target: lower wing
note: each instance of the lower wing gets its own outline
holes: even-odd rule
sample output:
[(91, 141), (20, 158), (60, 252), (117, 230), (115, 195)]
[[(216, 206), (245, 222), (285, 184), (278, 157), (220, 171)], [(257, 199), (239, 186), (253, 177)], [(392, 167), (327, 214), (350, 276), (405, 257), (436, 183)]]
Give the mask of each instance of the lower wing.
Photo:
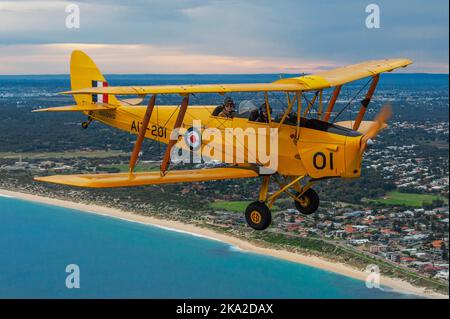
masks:
[(58, 175), (41, 177), (35, 177), (34, 180), (44, 182), (82, 187), (99, 188), (105, 188), (165, 184), (188, 182), (193, 182), (215, 180), (250, 178), (260, 176), (256, 171), (248, 168), (232, 167), (234, 168), (215, 168), (191, 170), (178, 170), (168, 171), (165, 175), (161, 175), (160, 171), (151, 172), (123, 173), (99, 174), (62, 175)]

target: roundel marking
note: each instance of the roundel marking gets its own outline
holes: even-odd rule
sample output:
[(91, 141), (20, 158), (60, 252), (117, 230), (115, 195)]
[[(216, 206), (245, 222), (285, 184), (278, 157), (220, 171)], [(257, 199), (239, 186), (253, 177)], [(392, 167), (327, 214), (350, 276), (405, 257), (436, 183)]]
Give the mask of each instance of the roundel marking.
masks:
[(198, 130), (193, 127), (190, 127), (187, 131), (185, 135), (185, 142), (188, 147), (192, 150), (197, 150), (201, 145), (201, 135), (198, 131)]

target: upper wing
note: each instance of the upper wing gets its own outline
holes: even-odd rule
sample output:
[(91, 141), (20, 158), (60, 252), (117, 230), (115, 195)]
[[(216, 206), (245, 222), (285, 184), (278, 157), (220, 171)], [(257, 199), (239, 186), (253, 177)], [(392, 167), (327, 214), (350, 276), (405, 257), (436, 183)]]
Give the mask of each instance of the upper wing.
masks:
[(297, 91), (307, 89), (307, 86), (303, 86), (296, 83), (281, 84), (273, 83), (256, 83), (252, 84), (218, 84), (196, 85), (164, 85), (142, 86), (114, 86), (94, 88), (87, 88), (73, 91), (61, 92), (64, 94), (104, 94), (127, 95), (163, 94), (215, 93), (246, 92), (273, 91)]
[(245, 178), (257, 177), (258, 173), (252, 169), (234, 167), (230, 168), (216, 168), (192, 170), (178, 170), (170, 171), (162, 177), (160, 171), (150, 172), (139, 172), (131, 174), (127, 173), (95, 174), (67, 175), (58, 175), (33, 178), (37, 181), (81, 187), (100, 188), (135, 186), (189, 182)]
[[(274, 83), (283, 83), (308, 82), (327, 83), (327, 87), (333, 87), (357, 80), (385, 72), (390, 72), (397, 68), (409, 66), (413, 62), (408, 59), (386, 59), (382, 60), (375, 60), (363, 62), (358, 64), (350, 65), (326, 71), (320, 72), (310, 75), (294, 78), (280, 79)], [(315, 89), (320, 89), (320, 87), (316, 87)]]
[(91, 88), (62, 92), (64, 94), (103, 94), (126, 95), (165, 94), (216, 93), (244, 92), (289, 91), (307, 91), (333, 87), (339, 85), (385, 72), (389, 72), (397, 68), (405, 67), (413, 62), (408, 59), (387, 59), (379, 60), (369, 61), (325, 71), (319, 72), (315, 74), (297, 77), (281, 79), (271, 83), (237, 84), (218, 84), (196, 85), (182, 85), (128, 86), (115, 86)]

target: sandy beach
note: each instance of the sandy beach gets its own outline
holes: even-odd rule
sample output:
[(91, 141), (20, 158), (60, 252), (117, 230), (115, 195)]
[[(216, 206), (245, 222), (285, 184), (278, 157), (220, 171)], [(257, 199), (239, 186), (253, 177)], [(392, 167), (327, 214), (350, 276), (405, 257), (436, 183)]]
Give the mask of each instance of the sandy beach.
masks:
[[(89, 205), (62, 200), (50, 198), (0, 189), (0, 196), (16, 198), (79, 210), (86, 213), (93, 213), (134, 222), (136, 222), (164, 228), (170, 230), (188, 233), (193, 235), (221, 241), (230, 244), (244, 251), (267, 255), (333, 272), (364, 281), (368, 274), (365, 272), (351, 267), (347, 265), (326, 260), (319, 257), (303, 255), (286, 251), (260, 247), (241, 239), (215, 232), (209, 229), (198, 227), (193, 225), (146, 216), (111, 208), (94, 205)], [(417, 295), (429, 298), (442, 298), (449, 299), (448, 295), (427, 291), (423, 288), (416, 287), (405, 281), (397, 279), (381, 276), (381, 285), (388, 287), (398, 292)]]

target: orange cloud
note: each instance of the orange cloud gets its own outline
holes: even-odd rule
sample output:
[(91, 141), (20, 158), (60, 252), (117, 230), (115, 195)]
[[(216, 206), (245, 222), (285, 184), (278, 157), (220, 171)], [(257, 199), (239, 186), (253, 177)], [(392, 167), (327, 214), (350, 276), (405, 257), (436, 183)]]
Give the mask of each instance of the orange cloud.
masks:
[(69, 57), (72, 50), (77, 49), (83, 50), (92, 57), (103, 73), (156, 73), (173, 74), (194, 73), (199, 74), (218, 73), (223, 74), (266, 73), (307, 73), (316, 71), (325, 67), (335, 67), (335, 63), (328, 61), (310, 61), (290, 58), (240, 57), (186, 53), (181, 48), (146, 45), (118, 44), (87, 44), (70, 43), (66, 44), (10, 45), (0, 45), (0, 74), (39, 74), (68, 73), (69, 67)]
[[(169, 46), (165, 47), (142, 44), (111, 44), (60, 43), (56, 44), (32, 44), (0, 45), (0, 74), (69, 74), (69, 63), (70, 53), (76, 49), (83, 50), (93, 58), (104, 74), (144, 74), (222, 74), (287, 73), (297, 74), (304, 73), (310, 73), (339, 66), (360, 62), (361, 61), (347, 61), (341, 62), (322, 60), (315, 61), (297, 58), (281, 58), (234, 56), (188, 53), (180, 47)], [(400, 70), (400, 72), (409, 72), (448, 73), (449, 69), (448, 64), (444, 64), (415, 60), (413, 65), (406, 70)]]

